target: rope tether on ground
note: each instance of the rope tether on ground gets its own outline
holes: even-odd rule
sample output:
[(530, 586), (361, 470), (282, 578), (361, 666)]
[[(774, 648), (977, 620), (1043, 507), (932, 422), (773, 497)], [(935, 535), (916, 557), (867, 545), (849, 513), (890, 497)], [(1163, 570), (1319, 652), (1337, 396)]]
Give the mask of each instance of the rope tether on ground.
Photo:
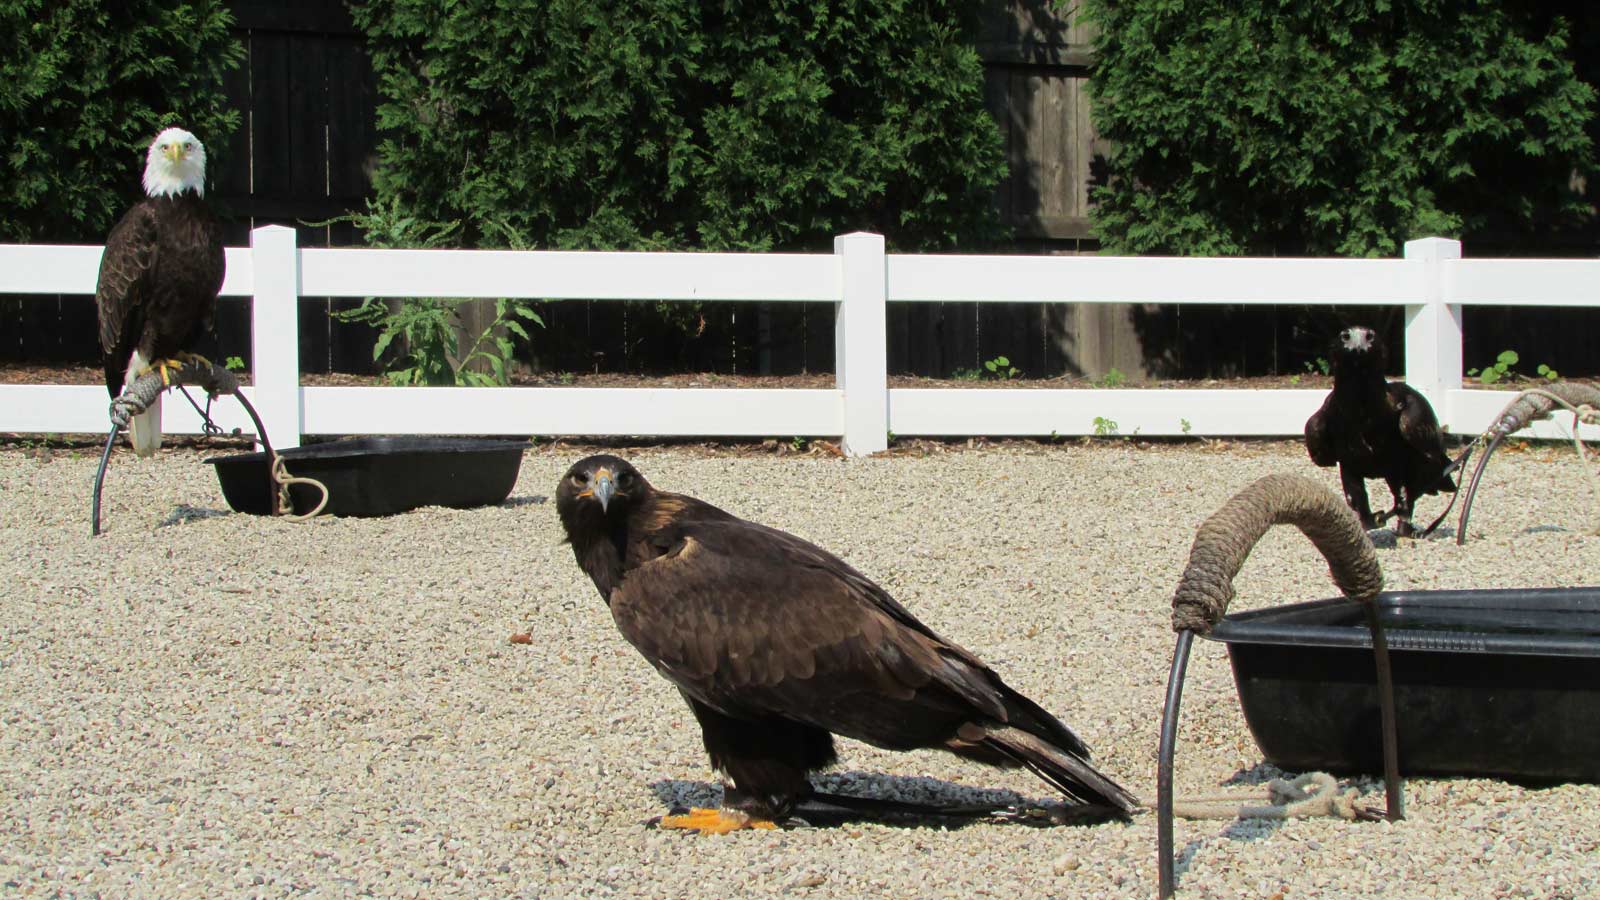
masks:
[(1284, 819), (1322, 817), (1338, 817), (1348, 820), (1369, 819), (1382, 816), (1356, 805), (1361, 793), (1353, 788), (1340, 789), (1334, 777), (1326, 772), (1311, 772), (1292, 779), (1272, 779), (1266, 785), (1266, 804), (1254, 804), (1246, 797), (1235, 795), (1217, 795), (1174, 800), (1173, 811), (1175, 816), (1187, 819)]

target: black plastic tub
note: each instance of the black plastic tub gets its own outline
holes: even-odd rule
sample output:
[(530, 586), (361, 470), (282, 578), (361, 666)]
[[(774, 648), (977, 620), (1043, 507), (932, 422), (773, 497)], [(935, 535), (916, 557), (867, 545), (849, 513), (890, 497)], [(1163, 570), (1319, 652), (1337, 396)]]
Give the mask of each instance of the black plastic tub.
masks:
[[(1400, 592), (1382, 593), (1377, 601), (1391, 650), (1396, 696), (1400, 764), (1404, 773), (1492, 776), (1527, 782), (1600, 781), (1600, 588)], [(1209, 637), (1226, 643), (1246, 720), (1267, 761), (1286, 770), (1382, 773), (1379, 712), (1370, 637), (1363, 610), (1353, 602), (1340, 598), (1239, 613), (1225, 617)]]
[[(502, 503), (514, 487), (527, 442), (498, 440), (421, 437), (370, 437), (310, 445), (280, 451), (289, 475), (315, 479), (327, 487), (329, 497), (324, 512), (336, 516), (386, 516), (425, 506), (467, 508)], [(215, 467), (225, 499), (234, 511), (262, 515), (270, 513), (269, 470), (265, 452), (205, 459)], [(290, 495), (297, 515), (312, 510), (322, 495), (313, 485), (291, 484)]]

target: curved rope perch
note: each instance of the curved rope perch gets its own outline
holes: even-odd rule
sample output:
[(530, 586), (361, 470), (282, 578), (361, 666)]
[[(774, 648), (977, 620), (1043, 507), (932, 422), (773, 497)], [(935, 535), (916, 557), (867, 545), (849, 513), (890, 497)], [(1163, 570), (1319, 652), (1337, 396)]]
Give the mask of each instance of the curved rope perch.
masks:
[(1158, 868), (1160, 897), (1170, 897), (1175, 890), (1173, 823), (1173, 760), (1183, 680), (1194, 634), (1208, 634), (1221, 619), (1234, 595), (1233, 580), (1254, 546), (1273, 524), (1292, 524), (1301, 530), (1323, 555), (1342, 594), (1363, 604), (1372, 633), (1382, 711), (1387, 811), (1390, 820), (1403, 818), (1403, 802), (1400, 790), (1391, 669), (1375, 601), (1382, 588), (1382, 577), (1375, 550), (1354, 511), (1324, 486), (1303, 476), (1276, 474), (1259, 479), (1235, 495), (1200, 526), (1191, 548), (1189, 560), (1173, 598), (1172, 625), (1178, 633), (1162, 721), (1158, 767)]
[[(312, 512), (303, 516), (291, 516), (291, 521), (303, 521), (320, 512), (327, 503), (328, 493), (326, 487), (312, 479), (293, 478), (283, 469), (281, 457), (273, 450), (264, 425), (253, 406), (244, 396), (234, 373), (207, 361), (193, 361), (168, 369), (166, 379), (157, 371), (147, 372), (125, 387), (125, 391), (111, 402), (109, 410), (111, 425), (96, 474), (92, 500), (92, 536), (100, 534), (101, 502), (104, 479), (112, 449), (119, 431), (127, 426), (132, 417), (146, 410), (155, 398), (170, 387), (197, 386), (206, 392), (209, 406), (211, 400), (224, 393), (233, 394), (248, 413), (256, 429), (256, 441), (260, 443), (270, 462), (269, 470), (273, 483), (269, 492), (271, 513), (276, 516), (289, 509), (287, 484), (292, 483), (311, 483), (322, 491), (322, 500)], [(199, 411), (206, 421), (208, 433), (220, 433), (204, 410)]]
[[(1472, 505), (1480, 479), (1492, 454), (1508, 436), (1539, 420), (1550, 417), (1558, 407), (1573, 413), (1572, 436), (1582, 469), (1600, 508), (1600, 482), (1589, 467), (1579, 428), (1580, 423), (1600, 424), (1600, 388), (1584, 383), (1560, 382), (1522, 391), (1502, 409), (1491, 426), (1475, 443), (1486, 442), (1486, 447), (1466, 489), (1456, 537), (1457, 546), (1464, 544)], [(1600, 535), (1600, 524), (1593, 531)]]
[(1235, 495), (1201, 525), (1191, 546), (1189, 560), (1172, 601), (1174, 630), (1208, 634), (1225, 613), (1234, 593), (1232, 582), (1251, 550), (1273, 524), (1291, 524), (1302, 530), (1327, 560), (1334, 582), (1345, 596), (1358, 601), (1369, 602), (1382, 590), (1382, 578), (1375, 551), (1353, 510), (1320, 483), (1298, 475), (1276, 474), (1263, 477)]

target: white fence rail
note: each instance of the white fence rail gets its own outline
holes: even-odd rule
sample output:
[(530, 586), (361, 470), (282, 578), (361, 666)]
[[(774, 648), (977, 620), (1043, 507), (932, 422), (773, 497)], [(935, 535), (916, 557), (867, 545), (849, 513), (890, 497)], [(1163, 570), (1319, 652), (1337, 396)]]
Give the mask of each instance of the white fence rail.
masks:
[[(223, 296), (251, 298), (254, 386), (246, 389), (276, 446), (296, 446), (306, 434), (834, 436), (854, 455), (884, 450), (888, 435), (1092, 435), (1110, 419), (1124, 435), (1298, 435), (1325, 393), (1319, 390), (1055, 389), (891, 389), (887, 388), (886, 303), (955, 301), (1073, 303), (1340, 305), (1400, 306), (1406, 310), (1405, 378), (1427, 396), (1448, 430), (1469, 435), (1483, 430), (1510, 395), (1463, 387), (1461, 312), (1463, 305), (1600, 306), (1600, 260), (1462, 260), (1458, 242), (1434, 238), (1409, 242), (1402, 260), (887, 255), (881, 235), (859, 233), (838, 237), (832, 255), (336, 249), (298, 249), (292, 229), (269, 225), (252, 232), (250, 248), (229, 248)], [(301, 296), (810, 301), (836, 301), (837, 387), (811, 390), (317, 387), (298, 382), (297, 304)], [(91, 433), (107, 429), (107, 393), (98, 385), (0, 385), (0, 432)], [(0, 293), (93, 295), (101, 247), (0, 245)], [(164, 430), (197, 434), (202, 423), (187, 404), (164, 404)], [(216, 418), (226, 428), (254, 429), (236, 404), (222, 403)], [(1563, 437), (1566, 429), (1548, 421), (1529, 430), (1536, 437)], [(1600, 431), (1585, 425), (1585, 438), (1600, 438)]]

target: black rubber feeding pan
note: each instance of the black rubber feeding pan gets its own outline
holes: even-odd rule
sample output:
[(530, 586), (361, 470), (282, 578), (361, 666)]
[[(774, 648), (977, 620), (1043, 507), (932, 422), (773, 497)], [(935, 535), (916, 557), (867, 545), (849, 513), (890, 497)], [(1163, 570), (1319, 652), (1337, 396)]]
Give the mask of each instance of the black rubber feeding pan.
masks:
[[(1403, 773), (1493, 776), (1524, 782), (1600, 781), (1600, 596), (1600, 587), (1553, 589), (1388, 592), (1376, 599), (1392, 656), (1398, 727), (1399, 761)], [(1226, 643), (1246, 720), (1266, 759), (1283, 769), (1381, 773), (1380, 720), (1371, 653), (1371, 636), (1361, 606), (1341, 598), (1238, 613), (1224, 617), (1208, 637)]]
[[(386, 516), (425, 506), (465, 508), (502, 503), (514, 487), (527, 442), (517, 441), (424, 437), (370, 437), (310, 445), (280, 451), (289, 475), (319, 480), (329, 491), (325, 513), (337, 516)], [(207, 459), (215, 467), (225, 499), (234, 511), (264, 515), (270, 513), (270, 476), (265, 452)], [(296, 515), (311, 511), (322, 497), (313, 485), (290, 484), (290, 494)]]

